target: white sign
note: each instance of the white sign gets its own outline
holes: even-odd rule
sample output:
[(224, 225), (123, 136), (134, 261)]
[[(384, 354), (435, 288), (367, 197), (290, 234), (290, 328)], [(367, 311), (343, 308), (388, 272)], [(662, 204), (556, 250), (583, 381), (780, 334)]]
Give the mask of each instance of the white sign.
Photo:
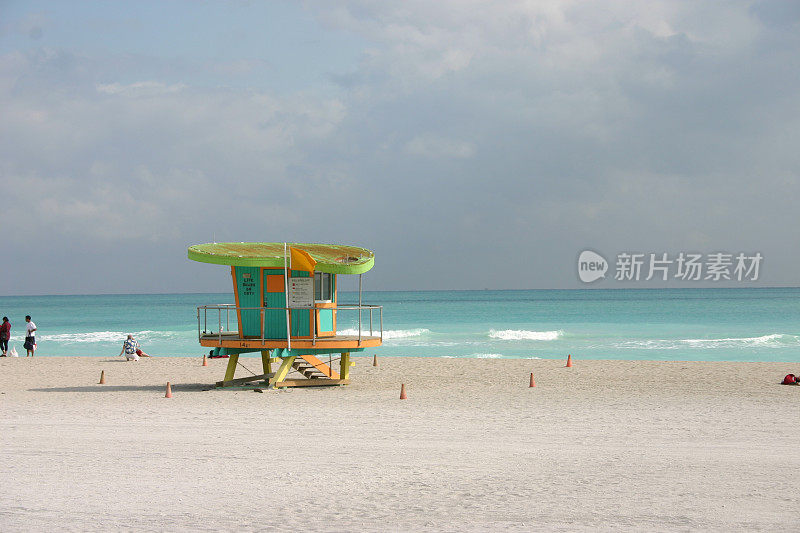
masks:
[(313, 277), (299, 278), (289, 278), (289, 308), (313, 308), (314, 304)]

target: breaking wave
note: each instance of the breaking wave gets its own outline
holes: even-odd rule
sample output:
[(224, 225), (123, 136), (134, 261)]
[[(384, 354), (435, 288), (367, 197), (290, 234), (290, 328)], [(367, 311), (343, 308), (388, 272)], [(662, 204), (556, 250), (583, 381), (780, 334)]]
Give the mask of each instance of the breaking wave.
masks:
[[(383, 330), (383, 339), (396, 339), (403, 338), (418, 337), (431, 332), (426, 328), (415, 328), (417, 329), (397, 330)], [(337, 330), (337, 335), (352, 335), (357, 336), (359, 332), (357, 328)], [(362, 328), (361, 332), (362, 336), (369, 335), (369, 330)], [(381, 331), (377, 330), (373, 330), (373, 335), (379, 335)]]
[(147, 330), (136, 332), (108, 331), (101, 331), (77, 333), (47, 334), (36, 336), (41, 341), (46, 341), (65, 344), (92, 343), (122, 343), (130, 332), (137, 340), (146, 340), (167, 339), (174, 338), (181, 335), (181, 332), (168, 331), (160, 332)]
[(562, 337), (564, 333), (562, 330), (544, 331), (518, 330), (497, 330), (491, 329), (488, 335), (490, 338), (504, 340), (528, 340), (549, 341), (556, 340)]
[(704, 339), (651, 340), (629, 341), (618, 343), (614, 347), (626, 349), (657, 349), (661, 350), (696, 349), (726, 349), (755, 347), (776, 348), (800, 345), (800, 336), (787, 334), (772, 334), (755, 337)]
[(800, 344), (800, 336), (785, 334), (771, 334), (757, 337), (733, 338), (709, 339), (687, 339), (680, 341), (691, 346), (706, 348), (721, 348), (744, 347), (754, 346), (755, 347), (775, 347), (784, 346), (788, 344)]

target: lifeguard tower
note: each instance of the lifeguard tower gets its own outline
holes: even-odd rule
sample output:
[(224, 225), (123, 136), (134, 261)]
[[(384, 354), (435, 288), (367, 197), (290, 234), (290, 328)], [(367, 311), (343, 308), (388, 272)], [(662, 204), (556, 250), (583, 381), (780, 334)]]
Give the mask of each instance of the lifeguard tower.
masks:
[[(340, 385), (349, 384), (350, 354), (382, 345), (382, 306), (362, 305), (361, 276), (375, 265), (373, 251), (354, 246), (294, 243), (241, 243), (199, 244), (188, 248), (189, 259), (201, 262), (230, 266), (236, 304), (206, 305), (197, 308), (198, 338), (201, 345), (212, 350), (213, 355), (229, 356), (225, 377), (216, 387), (239, 386), (263, 380), (269, 387)], [(342, 305), (338, 302), (338, 275), (359, 275), (358, 304)], [(239, 378), (235, 377), (240, 353), (261, 352), (263, 374)], [(333, 361), (339, 359), (339, 372), (333, 369)], [(343, 323), (345, 328), (340, 335), (336, 327)], [(279, 365), (273, 373), (272, 363)]]

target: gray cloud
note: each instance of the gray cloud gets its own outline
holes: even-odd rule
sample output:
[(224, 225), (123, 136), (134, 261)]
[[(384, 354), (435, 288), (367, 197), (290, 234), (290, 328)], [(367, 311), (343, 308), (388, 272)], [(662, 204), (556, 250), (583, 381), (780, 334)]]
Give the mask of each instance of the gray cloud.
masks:
[[(24, 251), (33, 241), (37, 250), (14, 261), (0, 288), (7, 293), (27, 292), (14, 280), (33, 268), (41, 274), (43, 292), (91, 292), (100, 279), (103, 291), (227, 289), (228, 281), (211, 266), (191, 265), (184, 259), (185, 245), (212, 240), (304, 240), (354, 243), (375, 248), (378, 260), (369, 282), (373, 288), (576, 287), (573, 265), (577, 252), (587, 247), (603, 251), (763, 251), (766, 284), (797, 284), (796, 269), (800, 157), (795, 145), (800, 129), (797, 12), (790, 6), (755, 3), (701, 4), (606, 2), (491, 3), (407, 2), (396, 4), (310, 2), (308, 7), (330, 28), (358, 34), (369, 43), (352, 71), (328, 73), (334, 88), (276, 93), (226, 84), (226, 76), (267, 67), (247, 57), (209, 67), (208, 60), (117, 57), (142, 75), (137, 79), (123, 78), (111, 58), (88, 57), (66, 48), (10, 52), (0, 57), (0, 98), (4, 119), (0, 127), (0, 171), (5, 209), (0, 223), (8, 246)], [(58, 262), (75, 272), (67, 286), (42, 265)], [(219, 78), (218, 85), (192, 83), (189, 73), (198, 68)], [(147, 259), (145, 274), (124, 259), (131, 246)], [(176, 280), (167, 283), (146, 272), (176, 271)]]

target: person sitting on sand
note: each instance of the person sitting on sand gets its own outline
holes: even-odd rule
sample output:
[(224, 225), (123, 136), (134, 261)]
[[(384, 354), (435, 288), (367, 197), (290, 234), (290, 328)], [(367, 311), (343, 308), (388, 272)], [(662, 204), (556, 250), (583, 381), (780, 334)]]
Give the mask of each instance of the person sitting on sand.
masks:
[(136, 354), (140, 357), (151, 357), (150, 355), (142, 351), (140, 347), (136, 350)]
[(120, 356), (124, 354), (126, 358), (129, 362), (132, 358), (134, 361), (138, 361), (140, 357), (150, 357), (150, 355), (142, 351), (139, 344), (131, 334), (128, 334), (126, 340), (123, 344), (123, 347)]

